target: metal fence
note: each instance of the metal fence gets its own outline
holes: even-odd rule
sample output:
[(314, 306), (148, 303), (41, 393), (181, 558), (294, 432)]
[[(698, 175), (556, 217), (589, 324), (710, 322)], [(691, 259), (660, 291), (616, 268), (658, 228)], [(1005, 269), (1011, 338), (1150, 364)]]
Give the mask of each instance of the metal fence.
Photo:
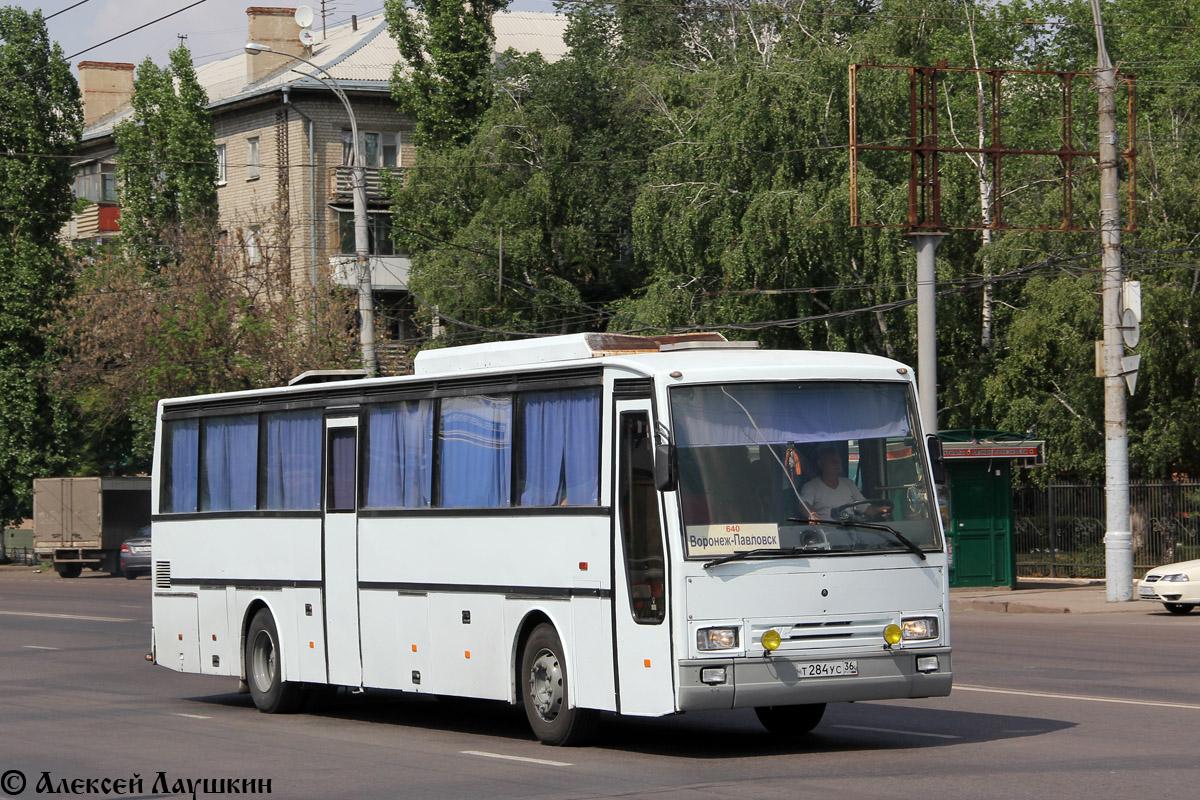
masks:
[[(1103, 578), (1105, 566), (1105, 488), (1101, 485), (1053, 484), (1044, 488), (1027, 486), (1013, 487), (1014, 535), (1018, 577)], [(1135, 577), (1160, 564), (1200, 558), (1200, 483), (1161, 484), (1133, 484), (1130, 488), (1130, 511)]]
[(7, 562), (0, 562), (20, 565), (37, 565), (41, 560), (36, 554), (32, 547), (15, 547), (10, 545), (5, 550), (4, 554), (7, 558)]

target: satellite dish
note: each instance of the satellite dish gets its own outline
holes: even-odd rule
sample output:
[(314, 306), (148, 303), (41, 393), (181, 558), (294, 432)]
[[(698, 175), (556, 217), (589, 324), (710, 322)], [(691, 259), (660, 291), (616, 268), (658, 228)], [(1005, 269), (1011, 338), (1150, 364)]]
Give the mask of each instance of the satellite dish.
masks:
[(299, 40), (302, 45), (306, 47), (312, 47), (315, 42), (315, 37), (311, 29), (306, 27), (301, 30), (299, 34)]
[(295, 10), (294, 17), (296, 23), (302, 28), (308, 29), (312, 24), (315, 18), (312, 8), (306, 5), (301, 5)]

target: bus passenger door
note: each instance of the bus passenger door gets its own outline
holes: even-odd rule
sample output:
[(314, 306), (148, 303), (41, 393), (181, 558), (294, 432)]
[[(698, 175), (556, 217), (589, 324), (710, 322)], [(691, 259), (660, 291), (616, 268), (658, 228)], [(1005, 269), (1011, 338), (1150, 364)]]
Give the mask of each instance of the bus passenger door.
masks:
[(654, 443), (649, 400), (618, 401), (616, 405), (616, 489), (617, 511), (615, 524), (613, 594), (619, 712), (631, 715), (660, 715), (675, 711), (673, 668), (668, 611), (668, 577), (660, 498), (654, 482)]
[(326, 456), (323, 555), (324, 603), (328, 682), (335, 685), (359, 687), (362, 681), (359, 631), (357, 505), (357, 417), (326, 419)]

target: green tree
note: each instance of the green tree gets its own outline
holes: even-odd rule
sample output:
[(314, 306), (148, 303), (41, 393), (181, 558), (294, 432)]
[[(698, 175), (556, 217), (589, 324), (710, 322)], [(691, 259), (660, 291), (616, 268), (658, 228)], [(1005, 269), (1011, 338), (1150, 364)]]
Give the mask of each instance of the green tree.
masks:
[(163, 231), (176, 230), (207, 230), (216, 219), (216, 172), (214, 136), (205, 92), (198, 82), (189, 50), (182, 45), (170, 52), (170, 66), (158, 67), (148, 58), (139, 66), (135, 78), (131, 117), (117, 124), (114, 131), (121, 205), (121, 240), (128, 253), (150, 266), (181, 254), (164, 252)]
[(493, 93), (492, 62), (494, 39), (492, 14), (508, 6), (509, 0), (416, 0), (410, 5), (404, 0), (386, 0), (385, 11), (390, 33), (397, 43), (401, 58), (394, 68), (392, 89), (394, 98), (416, 121), (416, 141), (420, 145), (463, 141), (470, 136), (480, 116), (490, 105)]
[(59, 240), (60, 227), (68, 220), (73, 206), (71, 157), (79, 143), (82, 116), (78, 88), (60, 48), (49, 39), (41, 13), (9, 6), (0, 8), (0, 70), (5, 77), (0, 88), (0, 210), (0, 488), (0, 529), (31, 514), (32, 478), (66, 467), (59, 439), (68, 422), (49, 390), (48, 379), (53, 357), (44, 329), (70, 287), (69, 263)]
[[(556, 63), (505, 58), (492, 73), (495, 99), (461, 138), (426, 142), (396, 196), (398, 237), (413, 256), (413, 286), (424, 305), (456, 320), (446, 341), (600, 328), (616, 331), (714, 329), (774, 346), (867, 351), (915, 361), (915, 259), (898, 230), (849, 227), (848, 65), (864, 63), (1019, 69), (1091, 71), (1096, 57), (1090, 6), (1081, 0), (1015, 0), (1001, 4), (935, 0), (824, 0), (816, 5), (733, 3), (707, 10), (686, 3), (644, 7), (579, 3), (568, 7), (570, 55)], [(1058, 157), (1005, 155), (1001, 193), (988, 199), (1009, 226), (1050, 230), (1001, 230), (984, 240), (978, 231), (954, 230), (937, 251), (941, 426), (1035, 430), (1050, 441), (1047, 477), (1099, 478), (1103, 474), (1102, 385), (1093, 375), (1093, 348), (1100, 320), (1098, 235), (1055, 230), (1066, 209)], [(1133, 476), (1163, 479), (1178, 471), (1200, 476), (1200, 344), (1189, 321), (1200, 317), (1200, 125), (1190, 40), (1178, 30), (1200, 25), (1197, 0), (1116, 0), (1105, 5), (1108, 35), (1111, 56), (1138, 62), (1138, 230), (1124, 236), (1126, 275), (1142, 281), (1144, 317), (1138, 392), (1129, 402)], [(1000, 98), (1006, 146), (1054, 150), (1062, 142), (1060, 76), (1006, 77)], [(991, 85), (971, 73), (939, 73), (940, 137), (968, 149), (990, 139)], [(902, 71), (859, 70), (859, 140), (902, 143), (908, 137), (908, 74)], [(874, 152), (859, 159), (857, 199), (867, 218), (895, 224), (907, 219), (909, 154)], [(983, 212), (989, 162), (958, 153), (941, 158), (942, 218), (955, 227), (977, 221)], [(1098, 223), (1098, 187), (1094, 160), (1079, 156), (1072, 163), (1073, 223), (1086, 229)], [(1074, 80), (1069, 140), (1079, 150), (1095, 149), (1096, 96), (1087, 75)], [(504, 291), (497, 295), (499, 228), (504, 230)], [(1052, 21), (1046, 26), (1011, 24), (1024, 19)]]
[[(567, 32), (573, 53), (550, 65), (539, 56), (507, 55), (493, 76), (497, 94), (471, 138), (462, 143), (428, 144), (420, 149), (420, 163), (394, 191), (396, 240), (413, 258), (411, 287), (426, 307), (473, 326), (501, 330), (558, 333), (602, 328), (608, 313), (601, 305), (620, 297), (639, 283), (633, 271), (630, 214), (647, 155), (658, 134), (646, 134), (646, 108), (634, 102), (625, 74), (614, 61), (617, 28), (584, 11)], [(501, 230), (503, 234), (503, 280), (499, 267)]]

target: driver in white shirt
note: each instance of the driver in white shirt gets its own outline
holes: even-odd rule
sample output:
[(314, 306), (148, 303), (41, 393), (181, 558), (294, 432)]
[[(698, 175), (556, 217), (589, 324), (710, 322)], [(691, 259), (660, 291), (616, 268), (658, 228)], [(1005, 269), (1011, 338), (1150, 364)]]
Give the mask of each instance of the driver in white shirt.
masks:
[[(836, 448), (830, 446), (820, 449), (817, 458), (817, 465), (821, 476), (807, 482), (800, 491), (800, 498), (808, 506), (810, 518), (832, 520), (834, 509), (851, 503), (863, 503), (866, 499), (855, 483), (841, 476), (841, 458)], [(871, 505), (865, 509), (869, 514), (878, 515), (884, 512), (884, 508)]]

